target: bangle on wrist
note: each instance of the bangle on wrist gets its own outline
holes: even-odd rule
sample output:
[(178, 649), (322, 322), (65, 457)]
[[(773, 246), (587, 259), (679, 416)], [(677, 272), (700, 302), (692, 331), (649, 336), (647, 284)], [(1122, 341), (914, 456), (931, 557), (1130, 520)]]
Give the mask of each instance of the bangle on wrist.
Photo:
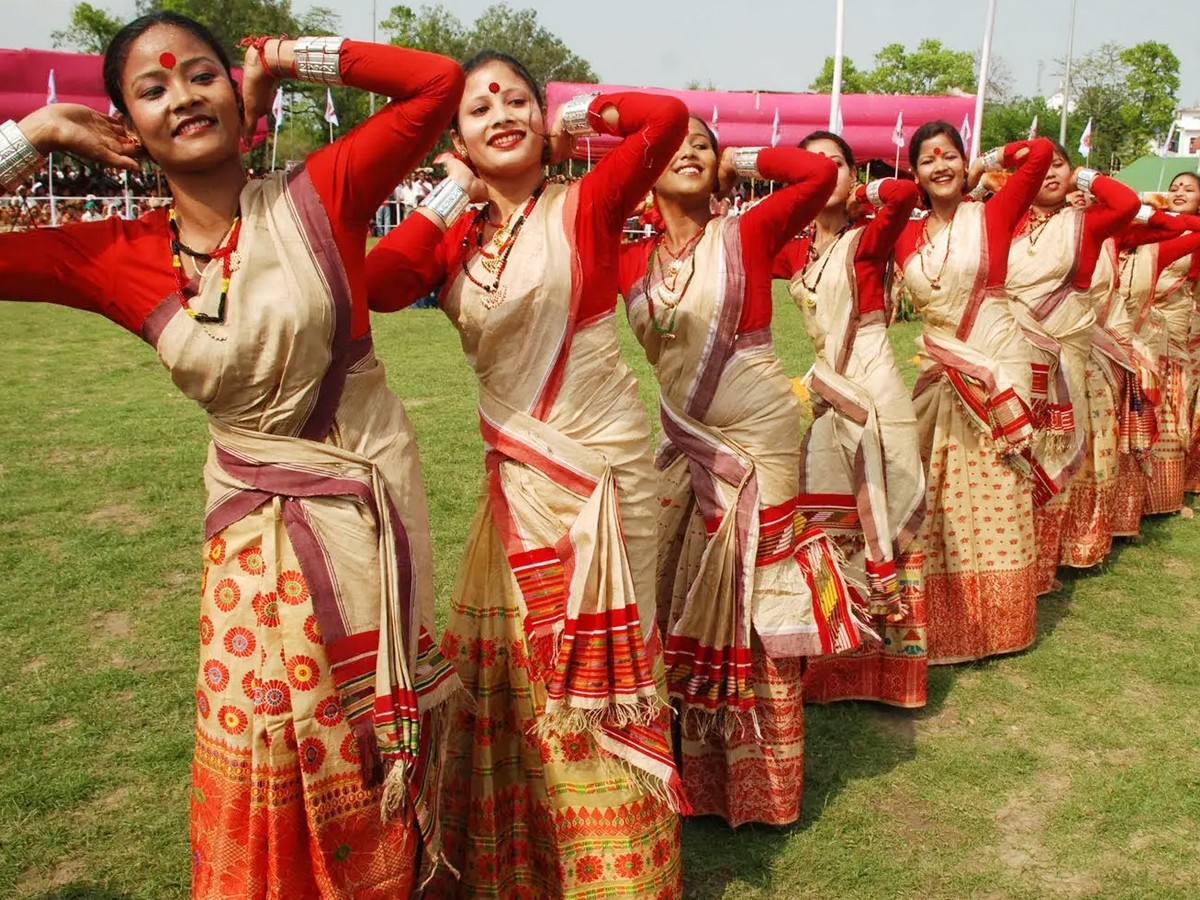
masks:
[(984, 170), (988, 172), (998, 172), (1004, 170), (1004, 148), (993, 148), (985, 153), (980, 157)]
[(970, 199), (977, 201), (984, 201), (990, 192), (986, 186), (982, 177), (977, 184), (967, 195)]
[(740, 177), (762, 180), (757, 166), (758, 156), (763, 147), (738, 147), (733, 152), (733, 163), (736, 174)]
[(1148, 224), (1152, 215), (1156, 212), (1155, 208), (1147, 204), (1142, 204), (1139, 209), (1135, 217), (1134, 221), (1139, 224)]
[(600, 92), (589, 93), (577, 95), (564, 103), (561, 108), (560, 120), (564, 131), (568, 134), (574, 136), (589, 136), (597, 134), (590, 121), (590, 106)]
[(1081, 168), (1076, 175), (1076, 184), (1079, 189), (1091, 193), (1091, 186), (1099, 173), (1095, 170), (1088, 168)]
[(469, 198), (465, 189), (451, 178), (446, 177), (420, 202), (419, 206), (427, 208), (441, 217), (447, 228), (451, 225), (469, 205)]
[(16, 122), (10, 119), (0, 124), (0, 185), (7, 189), (15, 188), (36, 172), (44, 164), (45, 159), (37, 150), (20, 129)]
[(293, 48), (296, 77), (301, 80), (338, 87), (343, 84), (340, 69), (340, 50), (346, 38), (335, 37), (302, 37), (295, 40)]
[(866, 185), (865, 194), (866, 198), (874, 207), (879, 208), (885, 205), (880, 194), (882, 184), (887, 179), (877, 179), (870, 182)]
[(246, 36), (238, 42), (238, 46), (246, 49), (247, 53), (251, 50), (255, 51), (258, 55), (261, 65), (266, 72), (276, 78), (280, 77), (280, 56), (278, 43), (276, 49), (276, 66), (269, 65), (265, 51), (266, 45), (273, 40), (281, 41), (287, 38), (285, 34), (277, 38), (270, 36)]

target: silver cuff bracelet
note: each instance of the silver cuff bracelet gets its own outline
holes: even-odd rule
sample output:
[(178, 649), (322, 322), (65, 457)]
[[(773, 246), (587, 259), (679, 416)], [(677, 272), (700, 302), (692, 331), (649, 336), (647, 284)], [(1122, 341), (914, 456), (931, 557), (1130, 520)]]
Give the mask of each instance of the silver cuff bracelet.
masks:
[(13, 120), (6, 120), (0, 127), (0, 185), (7, 189), (14, 189), (37, 171), (45, 161)]
[(340, 70), (340, 50), (345, 38), (333, 36), (331, 37), (303, 37), (296, 39), (293, 48), (297, 78), (305, 81), (340, 87), (343, 83)]
[(880, 196), (881, 186), (885, 179), (877, 179), (868, 183), (865, 191), (867, 200), (876, 208), (882, 207), (884, 204)]
[(1146, 204), (1140, 206), (1134, 220), (1137, 224), (1148, 224), (1152, 215), (1156, 212), (1155, 208)]
[(469, 205), (469, 198), (467, 192), (456, 182), (452, 178), (446, 177), (420, 202), (419, 206), (424, 207), (440, 216), (448, 228), (455, 221)]
[(599, 92), (577, 95), (564, 103), (561, 108), (561, 121), (564, 131), (568, 134), (574, 136), (587, 136), (597, 134), (591, 124), (589, 112), (591, 104)]
[(733, 151), (733, 162), (736, 173), (741, 177), (761, 180), (761, 175), (758, 170), (757, 163), (759, 152), (764, 148), (760, 147), (739, 147)]
[(1004, 148), (993, 148), (980, 156), (984, 170), (988, 172), (996, 172), (1003, 171), (1005, 167), (1003, 162), (1004, 152)]
[(1091, 192), (1091, 186), (1095, 179), (1099, 173), (1095, 170), (1088, 168), (1081, 168), (1076, 175), (1076, 183), (1078, 188), (1086, 192)]

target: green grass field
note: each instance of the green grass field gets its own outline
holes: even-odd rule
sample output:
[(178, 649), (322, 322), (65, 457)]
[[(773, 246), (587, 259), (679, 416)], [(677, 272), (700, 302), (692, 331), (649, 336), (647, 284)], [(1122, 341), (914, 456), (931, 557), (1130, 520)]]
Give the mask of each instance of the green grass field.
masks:
[[(1121, 547), (1099, 572), (1066, 577), (1064, 590), (1042, 602), (1038, 644), (1021, 656), (931, 672), (929, 708), (904, 713), (859, 703), (809, 711), (804, 818), (795, 827), (729, 830), (715, 821), (688, 822), (683, 833), (688, 898), (1194, 898), (1200, 894), (1200, 523), (1173, 517), (1147, 524), (1141, 545)], [(62, 309), (0, 304), (0, 710), (0, 896), (49, 900), (171, 900), (188, 895), (187, 803), (192, 730), (205, 426), (200, 410), (180, 397), (148, 347), (95, 316)], [(440, 608), (444, 609), (481, 479), (481, 447), (474, 414), (474, 384), (449, 323), (436, 311), (411, 311), (375, 320), (376, 346), (417, 427), (430, 499)], [(776, 339), (789, 373), (802, 374), (811, 358), (795, 309), (778, 301)], [(649, 371), (625, 330), (627, 357), (636, 366), (648, 404), (655, 396)], [(908, 365), (915, 326), (894, 329), (897, 356)]]

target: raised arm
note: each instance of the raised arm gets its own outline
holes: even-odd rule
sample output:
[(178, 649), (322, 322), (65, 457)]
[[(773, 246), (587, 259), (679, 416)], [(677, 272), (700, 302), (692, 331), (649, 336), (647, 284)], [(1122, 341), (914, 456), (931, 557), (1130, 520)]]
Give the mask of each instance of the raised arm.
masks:
[(1143, 205), (1138, 212), (1133, 223), (1127, 226), (1120, 236), (1120, 249), (1127, 250), (1146, 244), (1157, 243), (1184, 234), (1189, 230), (1185, 217), (1175, 215)]
[(772, 261), (796, 233), (819, 214), (836, 186), (838, 170), (835, 164), (827, 157), (798, 148), (778, 147), (760, 149), (746, 148), (725, 152), (742, 177), (754, 177), (762, 180), (786, 182), (788, 186), (772, 193), (739, 218), (739, 227), (746, 251)]
[(986, 203), (985, 212), (989, 233), (1004, 242), (1005, 248), (1009, 244), (1021, 219), (1036, 198), (1053, 159), (1054, 149), (1052, 142), (1045, 138), (1038, 138), (1032, 141), (1018, 141), (1007, 144), (1003, 149), (990, 151), (982, 157), (984, 169), (1015, 169), (998, 192)]
[(1200, 231), (1191, 231), (1186, 234), (1163, 241), (1158, 244), (1158, 264), (1160, 272), (1179, 259), (1200, 249)]
[(597, 95), (588, 105), (588, 122), (594, 132), (623, 138), (620, 144), (606, 155), (580, 183), (580, 211), (598, 232), (619, 238), (625, 219), (646, 195), (681, 144), (687, 129), (688, 113), (683, 103), (674, 97), (631, 92)]
[(1084, 230), (1083, 241), (1073, 283), (1077, 290), (1084, 291), (1090, 287), (1096, 264), (1105, 241), (1124, 230), (1133, 220), (1141, 205), (1136, 193), (1116, 180), (1087, 169), (1080, 169), (1075, 172), (1075, 183), (1092, 194), (1095, 200), (1084, 212)]
[(856, 261), (877, 260), (885, 261), (892, 253), (897, 240), (903, 231), (919, 201), (920, 191), (916, 183), (905, 179), (885, 178), (866, 185), (861, 185), (855, 190), (860, 203), (869, 203), (877, 208), (875, 215), (866, 225), (855, 257)]
[(790, 239), (775, 256), (772, 267), (772, 278), (789, 280), (806, 265), (812, 238), (807, 235), (800, 235)]
[(366, 284), (369, 306), (374, 312), (389, 312), (403, 309), (432, 292), (440, 290), (447, 278), (448, 268), (444, 246), (446, 240), (441, 224), (420, 212), (411, 214), (385, 236), (366, 256)]

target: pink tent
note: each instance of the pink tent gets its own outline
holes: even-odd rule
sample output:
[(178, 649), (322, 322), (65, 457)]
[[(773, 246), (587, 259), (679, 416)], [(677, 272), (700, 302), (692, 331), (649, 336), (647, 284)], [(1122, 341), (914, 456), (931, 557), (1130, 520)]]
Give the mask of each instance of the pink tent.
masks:
[[(110, 109), (110, 102), (104, 90), (102, 75), (102, 56), (96, 55), (29, 49), (18, 50), (0, 49), (0, 121), (11, 119), (18, 120), (46, 103), (50, 71), (54, 72), (58, 102), (83, 104), (105, 113)], [(267, 121), (265, 115), (259, 124), (255, 145), (267, 135)], [(240, 78), (240, 69), (234, 69), (234, 77)]]
[[(777, 144), (794, 146), (811, 131), (829, 127), (829, 95), (753, 92), (691, 91), (553, 82), (546, 87), (551, 118), (560, 104), (581, 92), (636, 90), (674, 96), (684, 101), (691, 112), (710, 123), (716, 110), (720, 143), (727, 146), (771, 146), (777, 110), (779, 121)], [(941, 118), (959, 127), (965, 117), (973, 116), (975, 97), (962, 96), (842, 95), (843, 135), (859, 160), (876, 159), (894, 161), (897, 148), (892, 139), (898, 113), (903, 112), (903, 129), (906, 142), (920, 125)], [(592, 158), (597, 159), (616, 142), (612, 138), (600, 137), (579, 144), (576, 159), (588, 159), (589, 144)], [(907, 143), (901, 151), (901, 166), (907, 168)]]

